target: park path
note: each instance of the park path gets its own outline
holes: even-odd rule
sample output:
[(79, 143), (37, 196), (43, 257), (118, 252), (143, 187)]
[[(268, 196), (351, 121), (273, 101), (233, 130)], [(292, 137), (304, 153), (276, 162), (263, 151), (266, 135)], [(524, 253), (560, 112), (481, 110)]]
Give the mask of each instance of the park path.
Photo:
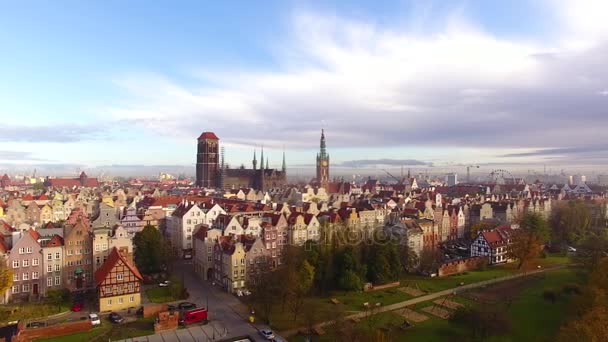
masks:
[[(345, 317), (345, 320), (357, 320), (376, 314), (393, 311), (405, 308), (412, 305), (433, 300), (444, 296), (456, 294), (472, 289), (520, 278), (530, 276), (537, 274), (556, 270), (568, 267), (570, 265), (560, 265), (531, 271), (529, 271), (492, 279), (455, 287), (426, 295), (414, 298), (401, 302), (379, 307), (371, 312), (362, 311)], [(297, 334), (298, 332), (308, 330), (304, 327), (297, 328), (280, 332), (281, 336), (288, 338)], [(313, 328), (317, 329), (332, 325), (336, 322), (332, 320), (316, 324)]]

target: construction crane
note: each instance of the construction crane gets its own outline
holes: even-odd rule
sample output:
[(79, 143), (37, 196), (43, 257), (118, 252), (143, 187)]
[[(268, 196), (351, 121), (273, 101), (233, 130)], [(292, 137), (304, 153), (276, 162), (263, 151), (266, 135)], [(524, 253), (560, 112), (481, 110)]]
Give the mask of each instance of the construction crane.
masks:
[(396, 180), (398, 184), (401, 184), (402, 182), (403, 181), (399, 179), (386, 170), (384, 169), (381, 170), (383, 171), (391, 177)]
[(467, 183), (471, 182), (470, 181), (470, 169), (473, 168), (478, 168), (481, 166), (477, 165), (468, 165), (467, 167), (466, 165), (467, 175)]

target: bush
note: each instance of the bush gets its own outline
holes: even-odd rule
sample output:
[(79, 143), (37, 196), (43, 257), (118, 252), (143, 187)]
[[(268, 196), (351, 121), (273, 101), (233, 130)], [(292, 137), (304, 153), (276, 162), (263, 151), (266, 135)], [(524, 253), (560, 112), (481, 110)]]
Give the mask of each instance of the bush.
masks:
[(567, 295), (578, 295), (582, 293), (582, 291), (579, 285), (578, 284), (570, 283), (569, 284), (565, 284), (562, 288), (562, 292)]
[(555, 303), (558, 297), (558, 296), (557, 292), (552, 289), (545, 289), (542, 294), (543, 298), (547, 301), (549, 301), (553, 304)]
[(338, 281), (338, 286), (341, 290), (350, 291), (360, 291), (362, 288), (362, 284), (361, 280), (357, 274), (352, 271), (346, 271), (342, 277)]

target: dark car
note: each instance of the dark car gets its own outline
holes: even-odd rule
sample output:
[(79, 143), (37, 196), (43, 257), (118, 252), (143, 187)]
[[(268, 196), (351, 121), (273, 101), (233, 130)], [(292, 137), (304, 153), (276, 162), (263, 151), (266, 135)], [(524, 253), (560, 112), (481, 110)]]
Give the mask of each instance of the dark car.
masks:
[(144, 307), (139, 307), (141, 308), (137, 309), (136, 314), (137, 315), (142, 316), (144, 312)]
[(181, 310), (188, 310), (193, 309), (197, 307), (196, 304), (189, 302), (182, 302), (178, 304), (178, 309)]
[(177, 310), (177, 309), (176, 305), (170, 304), (167, 305), (167, 310), (169, 311), (173, 311)]
[(109, 316), (109, 320), (113, 323), (114, 323), (118, 324), (123, 322), (124, 319), (123, 318), (121, 315), (115, 312), (111, 312)]
[(45, 327), (46, 325), (46, 323), (42, 322), (31, 322), (27, 324), (27, 328), (38, 328)]

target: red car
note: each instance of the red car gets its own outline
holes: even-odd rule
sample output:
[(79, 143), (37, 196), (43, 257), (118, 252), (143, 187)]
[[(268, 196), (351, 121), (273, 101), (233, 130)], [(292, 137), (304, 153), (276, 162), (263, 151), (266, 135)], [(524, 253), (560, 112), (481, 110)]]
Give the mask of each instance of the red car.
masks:
[(82, 311), (83, 307), (83, 303), (79, 302), (74, 302), (71, 308), (71, 311), (76, 312)]

